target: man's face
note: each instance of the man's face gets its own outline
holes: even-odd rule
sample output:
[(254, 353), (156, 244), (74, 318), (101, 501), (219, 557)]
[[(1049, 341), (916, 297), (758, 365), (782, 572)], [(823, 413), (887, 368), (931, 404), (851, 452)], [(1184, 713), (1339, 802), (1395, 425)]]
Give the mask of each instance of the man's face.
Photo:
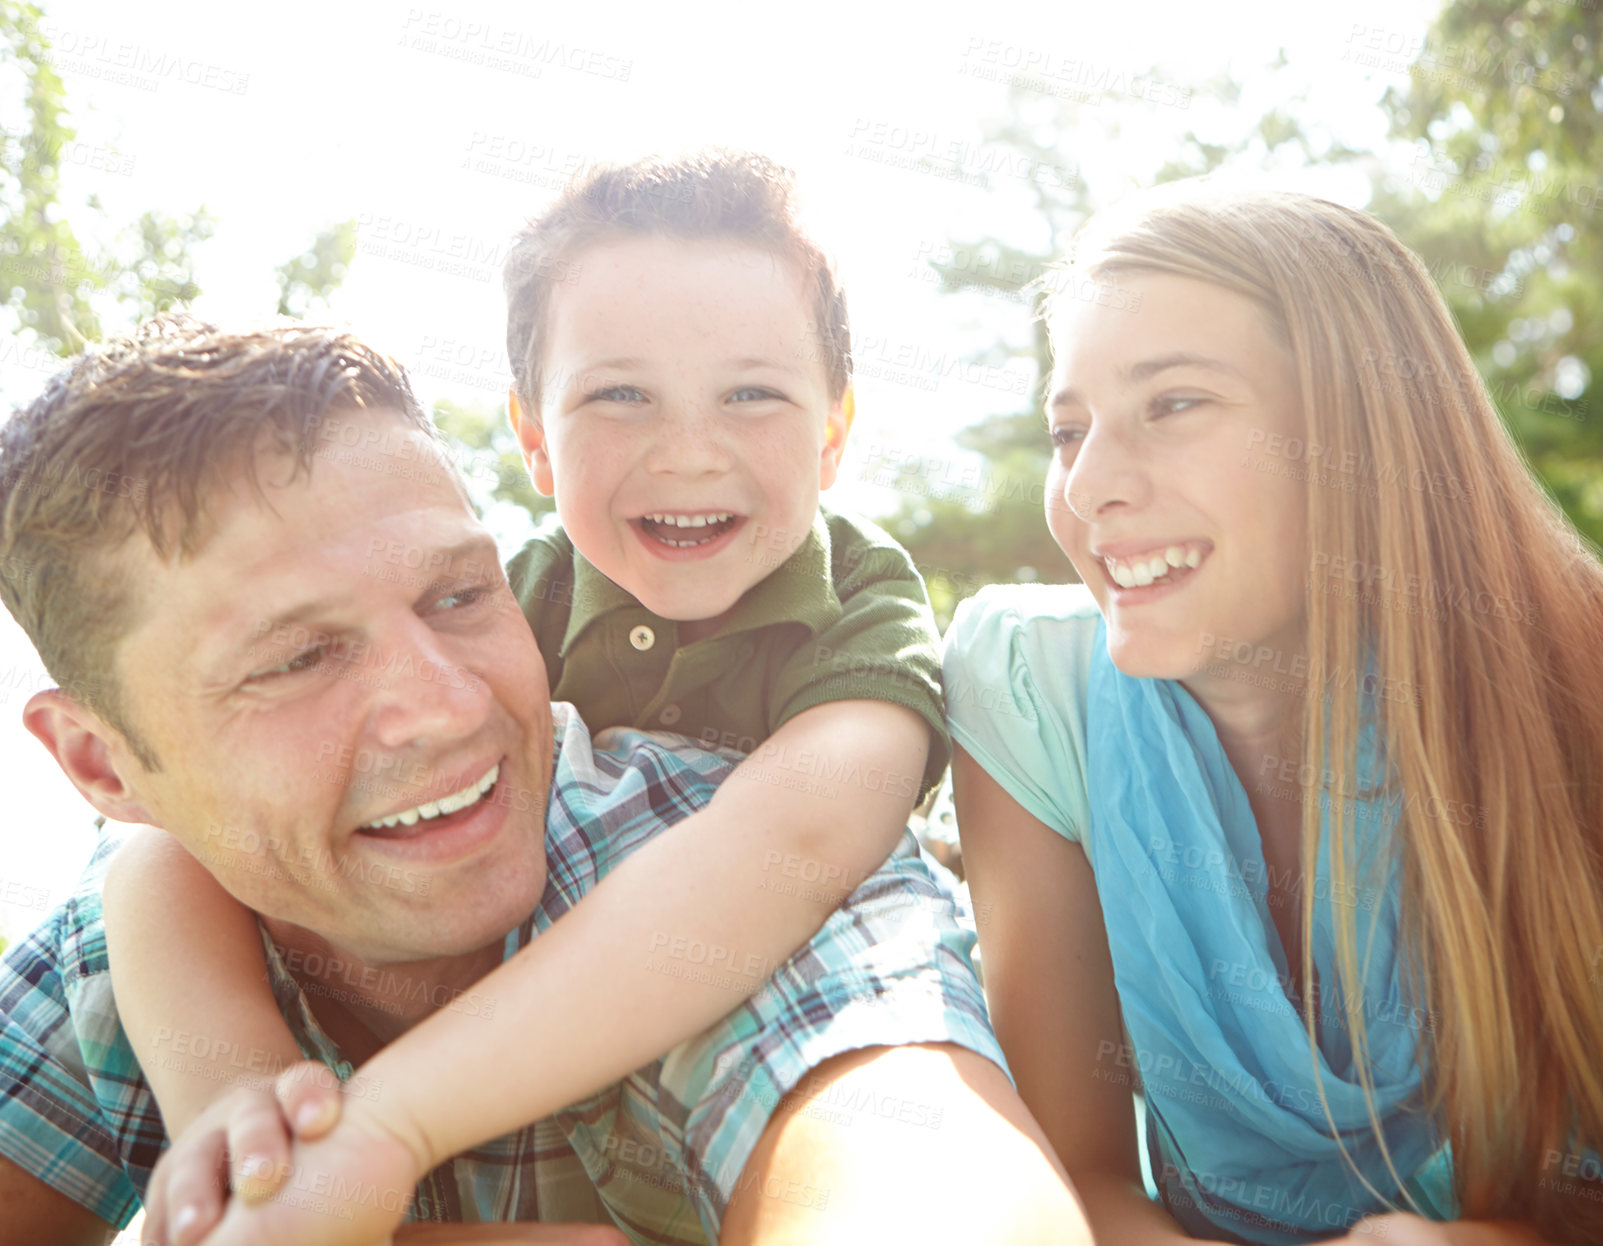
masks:
[(543, 364), (548, 378), (538, 424), (523, 430), (536, 486), (554, 497), (565, 529), (585, 557), (652, 611), (675, 620), (715, 621), (802, 543), (816, 516), (820, 489), (833, 483), (845, 432), (843, 403), (830, 397), (828, 380), (812, 329), (809, 292), (794, 265), (750, 245), (644, 237), (595, 245), (583, 252), (579, 278), (555, 291), (549, 311), (551, 330)]
[(492, 942), (529, 915), (544, 886), (544, 814), (553, 747), (548, 688), (541, 656), (505, 581), (492, 540), (475, 519), (450, 470), (425, 436), (389, 412), (354, 414), (342, 423), (376, 433), (384, 450), (355, 452), (327, 439), (310, 473), (290, 482), (288, 460), (271, 454), (259, 461), (266, 505), (239, 481), (214, 497), (215, 530), (191, 560), (165, 564), (138, 538), (124, 552), (142, 609), (117, 658), (128, 718), (162, 764), (154, 773), (123, 757), (119, 768), (154, 821), (174, 835), (241, 901), (264, 915), (310, 930), (371, 963), (463, 954)]

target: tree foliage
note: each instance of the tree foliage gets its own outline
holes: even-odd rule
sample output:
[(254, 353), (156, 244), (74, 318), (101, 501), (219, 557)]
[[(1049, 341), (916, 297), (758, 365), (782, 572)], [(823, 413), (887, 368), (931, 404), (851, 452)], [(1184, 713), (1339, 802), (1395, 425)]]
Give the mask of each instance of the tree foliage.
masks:
[(1414, 143), (1412, 161), (1379, 177), (1372, 206), (1431, 266), (1500, 412), (1538, 474), (1584, 534), (1603, 544), (1603, 416), (1591, 382), (1603, 369), (1603, 67), (1603, 14), (1596, 5), (1571, 5), (1535, 0), (1516, 6), (1472, 0), (1448, 5), (1439, 16), (1412, 67), (1408, 86), (1390, 91), (1383, 102), (1395, 136)]
[[(1581, 531), (1603, 544), (1603, 412), (1593, 398), (1591, 380), (1603, 367), (1603, 253), (1598, 226), (1603, 215), (1603, 15), (1596, 6), (1533, 0), (1518, 6), (1472, 0), (1448, 4), (1416, 48), (1408, 86), (1390, 89), (1381, 101), (1394, 138), (1414, 143), (1412, 158), (1357, 150), (1336, 140), (1296, 89), (1281, 91), (1270, 111), (1229, 134), (1185, 132), (1173, 157), (1145, 177), (1149, 185), (1237, 166), (1256, 170), (1342, 165), (1366, 171), (1372, 183), (1370, 209), (1421, 256), (1448, 302), (1496, 406), (1542, 480)], [(996, 413), (959, 434), (959, 444), (985, 457), (990, 475), (1020, 484), (987, 491), (1016, 500), (976, 507), (971, 496), (931, 499), (911, 472), (897, 482), (906, 495), (889, 523), (925, 569), (943, 616), (965, 589), (1047, 573), (1047, 578), (1072, 578), (1072, 570), (1047, 540), (1036, 489), (1049, 461), (1039, 401), (1028, 410)], [(1050, 100), (1014, 86), (1005, 117), (987, 128), (987, 140), (1029, 158), (1018, 165), (1042, 172), (1028, 186), (1041, 226), (1032, 246), (993, 236), (951, 242), (947, 256), (932, 262), (946, 294), (979, 290), (997, 298), (1027, 298), (1027, 285), (1067, 253), (1073, 233), (1110, 192), (1081, 178), (1069, 186), (1053, 175), (1097, 131), (1117, 141), (1117, 123), (1075, 101)], [(1025, 344), (999, 343), (991, 352), (1033, 359), (1042, 377), (1049, 375), (1051, 354), (1038, 321)], [(1239, 84), (1220, 76), (1205, 89), (1226, 106), (1240, 104)], [(1265, 71), (1285, 75), (1284, 57)]]

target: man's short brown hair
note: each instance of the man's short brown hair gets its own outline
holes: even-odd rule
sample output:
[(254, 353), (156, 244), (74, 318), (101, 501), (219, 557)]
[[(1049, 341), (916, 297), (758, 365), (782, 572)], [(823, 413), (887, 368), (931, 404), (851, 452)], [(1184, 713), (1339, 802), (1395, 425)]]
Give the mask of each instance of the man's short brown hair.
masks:
[(651, 158), (624, 165), (599, 165), (580, 174), (549, 209), (529, 222), (517, 236), (503, 271), (508, 306), (507, 347), (519, 400), (537, 416), (542, 392), (541, 364), (548, 336), (547, 320), (552, 290), (575, 271), (574, 257), (589, 244), (624, 237), (652, 235), (687, 240), (725, 239), (756, 245), (794, 263), (813, 290), (812, 322), (816, 341), (798, 346), (815, 350), (826, 368), (831, 398), (839, 400), (850, 383), (852, 367), (846, 303), (830, 258), (803, 228), (798, 218), (792, 172), (754, 153), (715, 150), (677, 159)]
[(241, 470), (258, 494), (257, 456), (274, 450), (292, 457), (294, 474), (309, 472), (326, 420), (332, 412), (387, 407), (436, 437), (400, 366), (341, 329), (292, 324), (232, 334), (189, 317), (169, 316), (148, 321), (132, 336), (110, 342), (55, 374), (38, 398), (0, 427), (0, 599), (31, 638), (53, 680), (125, 737), (148, 768), (156, 761), (128, 722), (115, 672), (116, 647), (135, 624), (138, 602), (112, 554), (130, 537), (141, 532), (162, 559), (191, 556), (206, 536), (210, 495), (231, 473)]

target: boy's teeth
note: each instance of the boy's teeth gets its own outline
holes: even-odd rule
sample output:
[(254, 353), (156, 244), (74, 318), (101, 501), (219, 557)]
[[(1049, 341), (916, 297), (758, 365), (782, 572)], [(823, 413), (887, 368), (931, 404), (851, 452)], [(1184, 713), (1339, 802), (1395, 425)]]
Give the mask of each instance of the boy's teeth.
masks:
[(420, 821), (456, 812), (474, 803), (493, 787), (499, 776), (499, 762), (481, 779), (458, 792), (439, 799), (425, 803), (366, 825), (370, 827), (389, 829), (398, 825), (413, 826)]
[(691, 516), (683, 515), (649, 514), (643, 517), (653, 522), (669, 526), (686, 527), (701, 527), (726, 521), (732, 518), (732, 513), (714, 513)]

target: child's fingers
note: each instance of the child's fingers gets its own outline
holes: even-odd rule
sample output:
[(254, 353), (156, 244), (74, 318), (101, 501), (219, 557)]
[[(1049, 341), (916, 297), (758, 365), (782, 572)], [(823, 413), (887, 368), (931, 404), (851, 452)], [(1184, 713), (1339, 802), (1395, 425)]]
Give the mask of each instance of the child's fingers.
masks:
[(221, 1218), (224, 1198), (225, 1136), (221, 1130), (211, 1130), (192, 1140), (187, 1137), (162, 1160), (165, 1180), (153, 1183), (157, 1192), (147, 1204), (147, 1216), (141, 1240), (151, 1246), (189, 1246), (200, 1241)]
[(276, 1191), (289, 1171), (290, 1136), (276, 1102), (264, 1096), (254, 1095), (236, 1105), (229, 1115), (227, 1126), (227, 1143), (231, 1184), (236, 1195), (247, 1203), (261, 1202)]
[(303, 1061), (283, 1070), (275, 1083), (275, 1093), (280, 1109), (295, 1137), (302, 1141), (313, 1141), (325, 1135), (338, 1121), (341, 1111), (341, 1086), (334, 1073), (323, 1064), (312, 1061)]

